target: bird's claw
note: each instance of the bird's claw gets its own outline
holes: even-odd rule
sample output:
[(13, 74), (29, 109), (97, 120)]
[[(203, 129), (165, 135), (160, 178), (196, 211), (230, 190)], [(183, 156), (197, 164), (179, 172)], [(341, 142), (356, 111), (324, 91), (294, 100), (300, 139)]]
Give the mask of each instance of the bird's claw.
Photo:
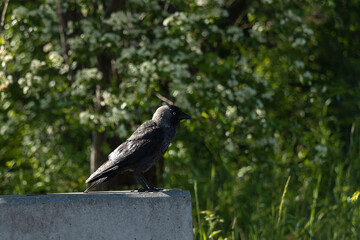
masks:
[(138, 192), (155, 192), (163, 190), (163, 188), (140, 188), (139, 187)]
[(144, 192), (149, 190), (144, 188), (140, 188), (139, 187), (138, 192)]

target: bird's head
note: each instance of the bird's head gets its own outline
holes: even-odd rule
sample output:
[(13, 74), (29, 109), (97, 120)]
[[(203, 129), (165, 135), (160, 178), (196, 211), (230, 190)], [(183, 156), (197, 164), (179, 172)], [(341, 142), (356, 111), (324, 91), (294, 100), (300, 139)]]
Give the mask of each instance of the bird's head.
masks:
[(154, 121), (161, 126), (169, 127), (173, 126), (177, 126), (181, 120), (186, 119), (191, 119), (191, 117), (183, 112), (181, 109), (173, 105), (165, 105), (160, 107), (159, 107), (154, 114), (152, 118), (153, 122)]

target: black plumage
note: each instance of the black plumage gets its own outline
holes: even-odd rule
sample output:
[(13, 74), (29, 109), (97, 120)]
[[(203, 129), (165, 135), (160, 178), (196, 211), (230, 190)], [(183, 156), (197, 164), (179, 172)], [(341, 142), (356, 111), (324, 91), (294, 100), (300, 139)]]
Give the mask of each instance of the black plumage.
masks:
[(191, 119), (191, 117), (183, 112), (180, 108), (172, 105), (167, 105), (158, 108), (151, 119), (145, 122), (124, 142), (108, 155), (108, 160), (97, 169), (85, 182), (93, 184), (83, 192), (87, 193), (99, 184), (112, 178), (115, 174), (127, 171), (133, 172), (135, 176), (145, 190), (157, 190), (146, 179), (142, 174), (152, 167), (157, 160), (161, 158), (168, 148), (176, 132), (176, 127), (182, 119)]

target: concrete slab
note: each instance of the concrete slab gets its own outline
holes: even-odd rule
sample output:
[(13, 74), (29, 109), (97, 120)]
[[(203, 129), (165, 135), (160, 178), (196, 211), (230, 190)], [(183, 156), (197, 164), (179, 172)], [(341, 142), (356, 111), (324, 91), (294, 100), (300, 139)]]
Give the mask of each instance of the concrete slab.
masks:
[(162, 239), (177, 239), (182, 240), (193, 239), (191, 207), (191, 198), (189, 192), (175, 189), (158, 192), (134, 192), (128, 191), (80, 193), (36, 195), (0, 195), (0, 239), (35, 239), (39, 240), (60, 239), (133, 239), (142, 240), (151, 239), (155, 240)]

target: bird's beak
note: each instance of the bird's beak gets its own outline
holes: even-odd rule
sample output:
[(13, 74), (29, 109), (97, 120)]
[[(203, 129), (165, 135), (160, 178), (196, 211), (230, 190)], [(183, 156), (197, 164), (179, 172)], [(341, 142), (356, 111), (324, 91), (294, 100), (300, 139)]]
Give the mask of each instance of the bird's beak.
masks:
[(179, 115), (178, 116), (179, 121), (180, 120), (187, 119), (193, 119), (191, 117), (183, 112)]

